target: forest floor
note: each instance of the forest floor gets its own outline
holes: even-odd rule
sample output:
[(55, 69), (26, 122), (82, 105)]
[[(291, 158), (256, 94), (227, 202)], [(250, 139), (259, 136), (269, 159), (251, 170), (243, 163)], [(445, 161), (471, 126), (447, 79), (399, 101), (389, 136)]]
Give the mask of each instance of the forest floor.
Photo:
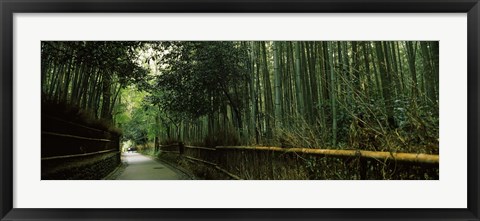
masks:
[(189, 176), (174, 168), (168, 165), (162, 163), (155, 160), (150, 157), (134, 152), (130, 152), (126, 153), (122, 153), (122, 163), (124, 164), (106, 178), (106, 179), (127, 180), (187, 180), (191, 179)]

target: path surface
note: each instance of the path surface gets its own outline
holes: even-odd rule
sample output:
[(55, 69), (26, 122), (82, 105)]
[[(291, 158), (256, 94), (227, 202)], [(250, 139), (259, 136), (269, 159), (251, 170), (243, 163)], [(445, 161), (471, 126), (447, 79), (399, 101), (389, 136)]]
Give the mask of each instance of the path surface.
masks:
[(140, 154), (135, 152), (128, 153), (122, 153), (122, 161), (125, 165), (122, 172), (115, 178), (118, 180), (177, 180), (190, 179), (186, 175), (172, 168), (149, 157)]

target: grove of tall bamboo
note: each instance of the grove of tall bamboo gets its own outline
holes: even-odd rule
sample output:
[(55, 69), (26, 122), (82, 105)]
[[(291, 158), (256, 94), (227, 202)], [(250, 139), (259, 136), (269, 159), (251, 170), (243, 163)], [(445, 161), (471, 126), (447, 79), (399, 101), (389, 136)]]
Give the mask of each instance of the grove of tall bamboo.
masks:
[(439, 133), (439, 42), (421, 41), (166, 41), (162, 42), (42, 42), (42, 93), (48, 102), (70, 104), (89, 111), (95, 118), (103, 119), (123, 129), (123, 137), (139, 144), (152, 142), (156, 144), (176, 142), (204, 146), (231, 145), (245, 145), (336, 149), (355, 149), (399, 152), (438, 153)]

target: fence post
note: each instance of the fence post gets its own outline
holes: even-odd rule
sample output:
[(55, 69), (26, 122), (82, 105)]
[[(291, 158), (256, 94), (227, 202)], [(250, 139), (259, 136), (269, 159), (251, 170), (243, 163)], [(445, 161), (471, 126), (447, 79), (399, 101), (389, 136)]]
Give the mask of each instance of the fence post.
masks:
[(179, 155), (183, 155), (184, 151), (184, 147), (185, 148), (183, 143), (182, 142), (178, 142)]
[(359, 149), (355, 151), (355, 157), (356, 155), (359, 165), (359, 169), (358, 167), (360, 178), (360, 180), (365, 180), (367, 175), (367, 159), (363, 157)]
[(360, 157), (360, 179), (362, 180), (366, 180), (367, 178), (367, 159)]

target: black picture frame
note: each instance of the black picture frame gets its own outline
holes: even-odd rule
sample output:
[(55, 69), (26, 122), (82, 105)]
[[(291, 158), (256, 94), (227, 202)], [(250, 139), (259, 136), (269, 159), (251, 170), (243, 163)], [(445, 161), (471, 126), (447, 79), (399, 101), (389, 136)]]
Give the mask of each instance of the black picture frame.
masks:
[[(129, 0), (0, 0), (1, 18), (0, 64), (1, 70), (0, 80), (1, 84), (0, 153), (0, 189), (0, 220), (135, 220), (139, 219), (158, 220), (323, 220), (327, 219), (344, 220), (454, 220), (480, 220), (479, 193), (479, 137), (479, 101), (480, 88), (479, 73), (479, 25), (480, 4), (478, 0), (385, 0), (381, 1), (377, 0), (260, 0), (145, 0), (139, 1)], [(468, 160), (468, 209), (462, 209), (21, 209), (13, 208), (13, 124), (13, 17), (14, 13), (83, 13), (148, 13), (159, 12), (163, 13), (182, 12), (226, 12), (230, 13), (261, 12), (273, 13), (283, 12), (356, 13), (414, 13), (418, 12), (429, 13), (468, 13)]]

